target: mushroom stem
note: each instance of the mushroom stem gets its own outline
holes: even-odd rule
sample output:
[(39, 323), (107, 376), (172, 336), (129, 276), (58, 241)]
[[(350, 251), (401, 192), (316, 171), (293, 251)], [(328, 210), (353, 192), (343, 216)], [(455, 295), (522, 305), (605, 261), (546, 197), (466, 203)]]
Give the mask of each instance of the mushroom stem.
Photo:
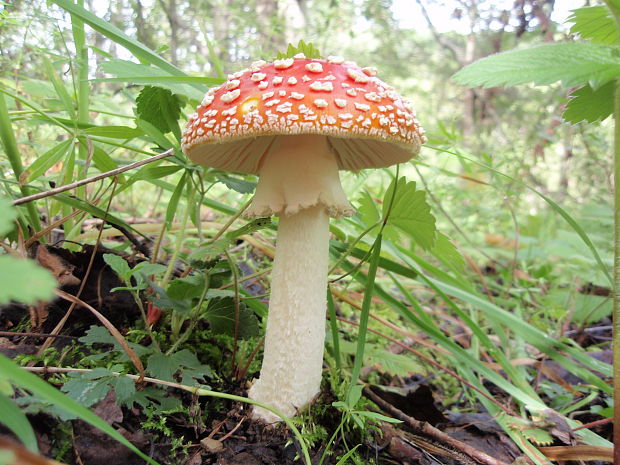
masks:
[[(271, 292), (263, 361), (260, 377), (249, 390), (249, 397), (279, 409), (288, 416), (294, 416), (298, 410), (306, 405), (318, 394), (321, 380), (325, 332), (326, 290), (328, 263), (329, 219), (324, 206), (318, 205), (303, 210), (293, 215), (281, 217), (278, 231), (276, 252), (272, 274)], [(261, 408), (255, 407), (254, 416), (269, 422), (278, 421), (278, 417)]]
[[(261, 161), (259, 183), (248, 215), (258, 216), (276, 214), (280, 217), (273, 271), (263, 362), (260, 377), (250, 389), (248, 396), (277, 408), (289, 416), (293, 416), (317, 395), (320, 389), (325, 332), (326, 295), (328, 265), (329, 217), (347, 215), (353, 212), (341, 187), (336, 159), (329, 148), (327, 138), (319, 135), (277, 136)], [(255, 408), (254, 416), (269, 421), (278, 421), (277, 417), (263, 409)]]

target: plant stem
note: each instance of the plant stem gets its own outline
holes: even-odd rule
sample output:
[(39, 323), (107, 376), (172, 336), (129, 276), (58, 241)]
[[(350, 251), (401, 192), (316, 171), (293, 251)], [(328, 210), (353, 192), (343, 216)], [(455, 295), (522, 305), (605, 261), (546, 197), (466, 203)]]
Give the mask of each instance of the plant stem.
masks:
[[(16, 181), (19, 182), (19, 178), (23, 171), (23, 167), (20, 153), (18, 149), (16, 139), (12, 127), (4, 95), (0, 93), (0, 137), (3, 147), (15, 176)], [(40, 231), (40, 223), (38, 213), (34, 204), (27, 205), (27, 211), (31, 227), (36, 231)], [(20, 186), (20, 190), (25, 197), (30, 193), (28, 188), (24, 186)]]

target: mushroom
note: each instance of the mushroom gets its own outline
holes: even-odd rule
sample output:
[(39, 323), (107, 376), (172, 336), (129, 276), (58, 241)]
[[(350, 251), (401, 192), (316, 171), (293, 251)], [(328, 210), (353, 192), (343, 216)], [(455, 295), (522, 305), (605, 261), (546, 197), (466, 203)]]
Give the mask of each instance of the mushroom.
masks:
[[(270, 63), (259, 60), (246, 69), (230, 75), (225, 83), (209, 90), (194, 114), (190, 117), (182, 138), (183, 152), (195, 163), (235, 172), (259, 174), (259, 181), (247, 217), (275, 215), (280, 217), (276, 244), (263, 361), (260, 376), (249, 389), (249, 397), (278, 409), (288, 416), (293, 416), (317, 395), (320, 387), (325, 334), (326, 296), (329, 235), (329, 217), (351, 216), (354, 212), (341, 187), (338, 171), (382, 167), (406, 161), (415, 156), (426, 139), (411, 107), (393, 88), (377, 78), (375, 68), (363, 68), (340, 57), (308, 59), (300, 53), (293, 58), (278, 59)], [(262, 408), (254, 408), (253, 415), (266, 421), (277, 421), (278, 417)]]

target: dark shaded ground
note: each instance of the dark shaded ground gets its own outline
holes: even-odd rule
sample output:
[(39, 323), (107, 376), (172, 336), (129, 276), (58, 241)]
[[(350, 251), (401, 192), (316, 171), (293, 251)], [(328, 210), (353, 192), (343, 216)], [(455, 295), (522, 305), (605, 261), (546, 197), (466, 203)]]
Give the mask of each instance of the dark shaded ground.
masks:
[[(163, 464), (208, 465), (297, 465), (298, 445), (284, 426), (266, 426), (251, 419), (245, 406), (228, 401), (193, 398), (190, 394), (171, 390), (170, 395), (180, 397), (183, 405), (190, 406), (190, 415), (183, 413), (163, 414), (149, 418), (141, 408), (122, 408), (117, 405), (112, 391), (93, 408), (95, 412), (140, 449)], [(385, 389), (376, 388), (373, 392), (400, 412), (432, 425), (465, 443), (505, 463), (512, 463), (522, 453), (488, 414), (458, 414), (443, 410), (435, 399), (429, 379), (413, 378), (408, 380), (384, 379)], [(29, 416), (44, 455), (59, 457), (63, 462), (86, 465), (139, 464), (145, 463), (122, 445), (80, 420), (66, 424), (44, 413)], [(352, 433), (348, 439), (352, 445), (363, 442), (358, 451), (367, 460), (382, 464), (425, 465), (471, 463), (443, 444), (428, 438), (421, 438), (418, 431), (404, 423), (397, 426), (383, 424), (363, 440)], [(81, 299), (98, 309), (123, 333), (134, 324), (141, 314), (128, 292), (109, 292), (122, 284), (100, 256), (110, 251), (99, 251), (95, 256), (90, 275), (81, 294)], [(83, 281), (93, 250), (87, 246), (83, 251), (74, 253), (58, 248), (48, 248), (60, 259), (51, 263), (56, 275), (69, 276), (69, 284), (62, 288), (74, 295)], [(82, 336), (89, 327), (99, 321), (82, 308), (75, 310), (60, 334), (65, 337), (54, 339), (53, 347), (62, 348), (77, 343), (76, 338)], [(323, 455), (326, 440), (337, 429), (341, 413), (333, 407), (325, 407), (312, 420), (326, 429), (325, 439), (314, 444), (311, 453), (313, 463), (318, 463)], [(30, 336), (9, 337), (0, 335), (0, 352), (10, 357), (36, 353), (43, 339)], [(0, 307), (0, 331), (17, 331), (29, 315), (28, 308), (18, 305)], [(45, 305), (45, 318), (38, 331), (49, 334), (69, 308), (69, 303), (59, 299)], [(543, 362), (541, 376), (560, 380), (568, 385), (581, 382), (552, 362)], [(212, 389), (244, 396), (244, 382), (234, 382), (223, 379), (212, 385)], [(323, 465), (334, 464), (347, 449), (340, 439), (329, 449), (337, 454), (324, 457)], [(556, 424), (555, 446), (572, 442), (571, 432)], [(601, 418), (587, 413), (577, 413), (574, 418), (585, 422), (594, 421)], [(605, 438), (611, 435), (611, 426), (607, 424), (593, 429)], [(168, 433), (144, 425), (164, 420)], [(331, 393), (325, 391), (318, 401), (329, 406), (334, 399)], [(589, 343), (589, 333), (581, 331), (576, 334), (584, 346)], [(599, 356), (607, 361), (611, 352), (605, 351)], [(508, 403), (503, 392), (496, 392), (498, 398)], [(179, 448), (174, 442), (181, 437), (184, 447)], [(593, 403), (605, 404), (601, 399), (594, 399)], [(457, 401), (453, 407), (456, 412), (460, 406)], [(264, 291), (257, 285), (257, 294)], [(464, 409), (468, 399), (462, 399)]]

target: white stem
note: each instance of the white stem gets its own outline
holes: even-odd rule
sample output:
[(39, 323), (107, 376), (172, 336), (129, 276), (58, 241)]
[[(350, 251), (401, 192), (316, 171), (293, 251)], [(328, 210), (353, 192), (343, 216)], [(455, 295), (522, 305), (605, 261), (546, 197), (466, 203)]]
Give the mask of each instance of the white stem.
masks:
[[(275, 407), (289, 416), (293, 416), (317, 395), (320, 387), (325, 334), (326, 291), (328, 263), (329, 221), (325, 206), (316, 205), (289, 216), (281, 217), (278, 231), (276, 252), (273, 269), (270, 301), (263, 361), (260, 377), (249, 390), (249, 397)], [(270, 422), (279, 420), (272, 413), (256, 407), (253, 415)]]

